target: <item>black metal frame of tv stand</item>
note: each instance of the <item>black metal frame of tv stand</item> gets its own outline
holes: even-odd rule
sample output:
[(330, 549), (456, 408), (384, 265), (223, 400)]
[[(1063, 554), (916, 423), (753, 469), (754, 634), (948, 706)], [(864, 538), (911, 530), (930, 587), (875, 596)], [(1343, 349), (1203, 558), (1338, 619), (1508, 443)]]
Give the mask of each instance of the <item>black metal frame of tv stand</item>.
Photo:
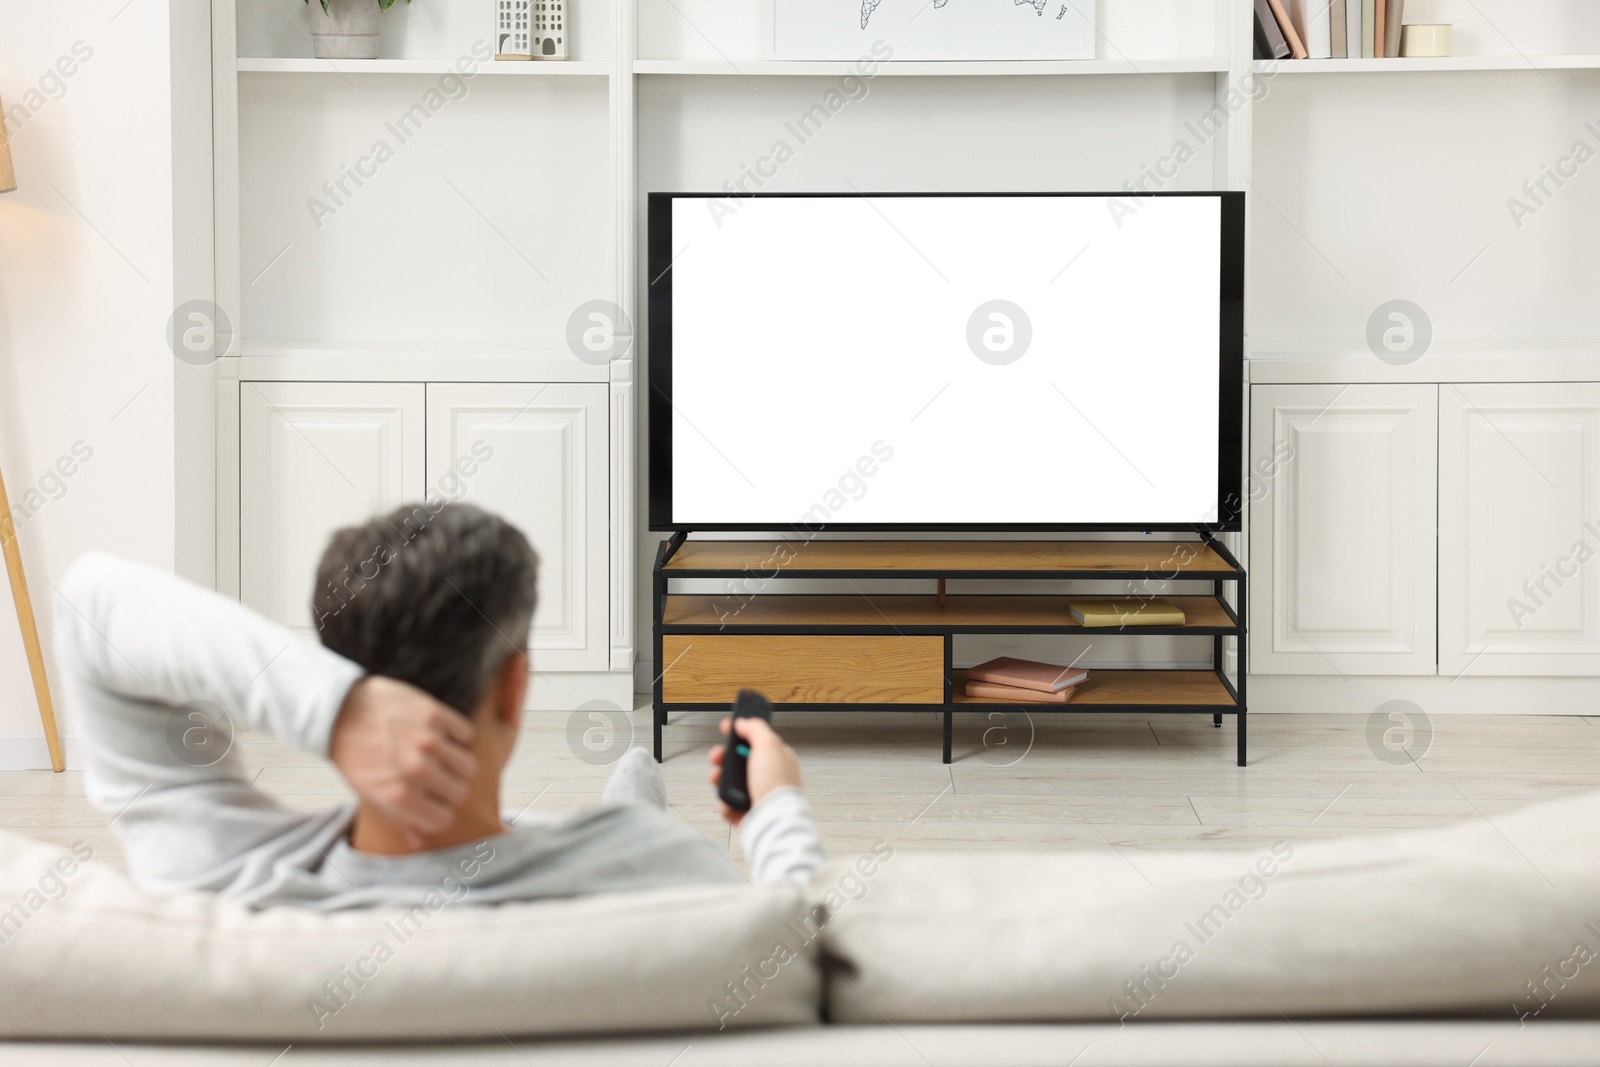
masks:
[[(956, 634), (1084, 634), (1089, 631), (1075, 623), (1056, 626), (932, 625), (896, 626), (889, 624), (866, 626), (793, 624), (720, 626), (671, 624), (664, 623), (671, 579), (747, 578), (747, 571), (720, 568), (667, 570), (667, 565), (687, 540), (690, 531), (679, 530), (659, 546), (653, 568), (653, 640), (656, 676), (653, 685), (653, 752), (658, 763), (662, 758), (663, 734), (671, 711), (719, 711), (728, 708), (724, 703), (666, 702), (662, 683), (669, 666), (663, 663), (663, 637), (668, 634), (726, 634), (843, 635), (895, 633), (944, 637), (944, 700), (937, 703), (774, 703), (778, 712), (805, 711), (877, 710), (943, 713), (943, 763), (952, 763), (953, 725), (955, 712), (1011, 711), (1075, 714), (1144, 712), (1158, 714), (1212, 714), (1214, 726), (1220, 728), (1225, 714), (1236, 718), (1237, 766), (1247, 766), (1247, 588), (1245, 568), (1211, 531), (1197, 530), (1200, 542), (1217, 554), (1230, 568), (1187, 577), (1178, 572), (1155, 580), (1185, 582), (1210, 581), (1213, 595), (1231, 623), (1225, 626), (1137, 626), (1093, 629), (1097, 635), (1212, 636), (1211, 671), (1233, 701), (1232, 705), (1148, 703), (1010, 703), (1001, 702), (957, 703), (953, 689), (952, 643)], [(1070, 569), (1049, 571), (978, 569), (932, 573), (920, 571), (848, 568), (778, 576), (785, 580), (858, 579), (929, 579), (1062, 581), (1150, 580), (1151, 572)], [(1228, 679), (1224, 664), (1224, 638), (1237, 637), (1237, 687)], [(1234, 584), (1236, 608), (1223, 597), (1223, 584)]]

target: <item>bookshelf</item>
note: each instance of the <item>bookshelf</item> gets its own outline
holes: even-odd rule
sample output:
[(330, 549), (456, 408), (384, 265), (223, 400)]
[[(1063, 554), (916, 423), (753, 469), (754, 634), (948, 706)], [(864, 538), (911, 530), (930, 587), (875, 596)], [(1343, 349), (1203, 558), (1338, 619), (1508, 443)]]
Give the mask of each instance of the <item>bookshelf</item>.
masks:
[[(317, 230), (304, 203), (452, 71), (493, 26), (493, 0), (419, 0), (384, 13), (382, 59), (366, 62), (314, 60), (300, 3), (211, 0), (215, 299), (238, 327), (234, 349), (176, 402), (179, 454), (214, 459), (206, 478), (181, 479), (180, 542), (210, 548), (219, 589), (240, 592), (241, 382), (386, 388), (402, 383), (594, 386), (603, 389), (607, 443), (590, 486), (605, 497), (601, 521), (567, 531), (604, 558), (602, 572), (566, 603), (605, 621), (604, 654), (579, 672), (548, 672), (577, 703), (598, 696), (624, 706), (657, 675), (649, 572), (662, 539), (643, 530), (642, 423), (636, 393), (645, 350), (598, 368), (570, 357), (563, 329), (574, 306), (601, 297), (622, 307), (643, 339), (644, 192), (714, 190), (735, 179), (855, 65), (770, 59), (763, 0), (577, 0), (569, 5), (574, 52), (567, 62), (477, 63), (467, 96), (452, 100), (357, 199)], [(1098, 55), (1082, 62), (986, 61), (888, 64), (763, 187), (771, 191), (1119, 190), (1132, 183), (1165, 190), (1238, 189), (1249, 192), (1247, 318), (1252, 353), (1277, 381), (1404, 382), (1438, 375), (1425, 364), (1401, 369), (1371, 358), (1363, 335), (1369, 314), (1384, 301), (1403, 296), (1428, 309), (1441, 357), (1454, 344), (1462, 382), (1600, 378), (1600, 282), (1582, 234), (1600, 231), (1600, 185), (1592, 164), (1520, 228), (1507, 216), (1506, 200), (1587, 132), (1600, 69), (1600, 6), (1581, 0), (1408, 0), (1407, 20), (1455, 23), (1454, 58), (1256, 62), (1250, 5), (1233, 0), (1098, 0)], [(1182, 631), (1098, 639), (1086, 663), (1097, 670), (1141, 669), (1147, 659), (1191, 671), (1211, 660), (1210, 636)], [(954, 668), (996, 654), (1068, 660), (1084, 649), (1080, 633), (983, 632), (965, 633)], [(984, 606), (951, 597), (956, 625)], [(1220, 541), (1242, 559), (1249, 531)], [(907, 580), (908, 596), (931, 594), (932, 580)], [(1226, 637), (1221, 662), (1233, 673), (1238, 651)], [(1049, 604), (1016, 600), (1009, 608), (1047, 613)], [(1167, 164), (1178, 141), (1191, 149), (1182, 165)], [(1019, 593), (1049, 588), (1016, 578)]]
[[(954, 77), (1065, 76), (1214, 73), (1228, 70), (1230, 61), (1222, 55), (1192, 58), (1127, 60), (1107, 59), (1072, 61), (904, 61), (883, 66), (874, 76)], [(652, 74), (710, 76), (767, 76), (838, 77), (854, 72), (855, 64), (848, 62), (760, 60), (703, 60), (643, 59), (634, 61), (634, 74)]]
[[(1247, 680), (1225, 668), (1224, 640), (1235, 639), (1245, 663), (1246, 618), (1223, 594), (1229, 583), (1239, 604), (1246, 572), (1221, 542), (1081, 541), (699, 541), (678, 533), (659, 547), (652, 574), (655, 660), (666, 665), (654, 681), (654, 751), (661, 760), (665, 728), (673, 712), (725, 710), (741, 687), (762, 689), (779, 712), (859, 710), (936, 712), (943, 718), (943, 763), (951, 763), (954, 715), (981, 708), (1070, 715), (1135, 711), (1157, 714), (1211, 714), (1217, 727), (1228, 714), (1236, 718), (1236, 765), (1246, 766)], [(964, 695), (965, 673), (952, 665), (958, 636), (1023, 634), (1102, 639), (1206, 638), (1213, 648), (1209, 670), (1192, 670), (1169, 664), (1133, 670), (1090, 667), (1090, 677), (1066, 704), (1016, 702)], [(1152, 587), (1210, 585), (1209, 595), (1162, 593), (1186, 614), (1183, 625), (1086, 629), (1069, 614), (1066, 595), (1042, 595), (1025, 591), (1038, 582), (1116, 582), (1124, 585), (1118, 596), (1153, 596)], [(935, 594), (866, 592), (857, 583), (938, 581)], [(1007, 593), (947, 593), (950, 580), (1012, 586)], [(725, 592), (707, 595), (674, 591), (674, 585), (707, 579), (724, 582)], [(829, 580), (849, 582), (851, 593), (817, 594), (791, 590)], [(791, 591), (768, 592), (776, 584)]]
[(1491, 71), (1600, 70), (1600, 54), (1568, 54), (1564, 55), (1475, 55), (1444, 57), (1255, 61), (1251, 69), (1258, 74), (1285, 74), (1289, 75)]
[[(236, 62), (239, 73), (328, 74), (358, 77), (381, 74), (447, 74), (455, 71), (455, 59), (432, 59), (333, 60), (310, 58), (274, 58), (242, 57)], [(482, 64), (473, 74), (525, 77), (607, 76), (612, 68), (606, 61), (568, 61), (492, 62)]]

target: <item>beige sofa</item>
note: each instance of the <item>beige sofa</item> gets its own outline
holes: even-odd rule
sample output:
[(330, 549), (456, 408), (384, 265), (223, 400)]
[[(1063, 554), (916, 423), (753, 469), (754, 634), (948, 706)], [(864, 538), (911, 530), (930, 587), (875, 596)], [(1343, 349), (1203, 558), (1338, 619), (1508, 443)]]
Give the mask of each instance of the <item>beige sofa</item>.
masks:
[[(257, 914), (209, 897), (149, 898), (107, 867), (13, 835), (0, 835), (0, 1041), (5, 1063), (185, 1062), (265, 1064), (290, 1044), (294, 1062), (377, 1057), (378, 1061), (589, 1064), (996, 1063), (1600, 1063), (1600, 795), (1589, 795), (1458, 828), (1230, 853), (918, 855), (879, 850), (835, 858), (809, 888), (701, 889), (481, 909), (457, 886), (423, 909), (317, 916), (284, 908)], [(183, 1050), (148, 1043), (202, 1042)]]

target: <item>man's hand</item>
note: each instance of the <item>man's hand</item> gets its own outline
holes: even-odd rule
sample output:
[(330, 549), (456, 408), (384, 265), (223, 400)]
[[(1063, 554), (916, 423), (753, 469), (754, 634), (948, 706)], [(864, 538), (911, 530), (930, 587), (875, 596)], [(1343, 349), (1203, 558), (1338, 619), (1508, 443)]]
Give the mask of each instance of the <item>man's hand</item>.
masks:
[(331, 761), (362, 800), (370, 804), (406, 835), (412, 846), (420, 847), (425, 836), (441, 833), (454, 823), (458, 807), (468, 796), (468, 783), (477, 771), (477, 761), (469, 749), (476, 731), (472, 721), (414, 686), (375, 674), (362, 679), (349, 689), (334, 725), (328, 753)]
[[(787, 787), (801, 788), (802, 783), (798, 757), (765, 719), (744, 716), (738, 719), (724, 718), (719, 726), (725, 736), (734, 728), (752, 751), (747, 759), (747, 785), (753, 808), (772, 792)], [(712, 766), (709, 779), (714, 788), (720, 784), (725, 745), (717, 745), (710, 750), (709, 759)], [(719, 799), (718, 805), (723, 817), (737, 827), (746, 813), (736, 812)]]

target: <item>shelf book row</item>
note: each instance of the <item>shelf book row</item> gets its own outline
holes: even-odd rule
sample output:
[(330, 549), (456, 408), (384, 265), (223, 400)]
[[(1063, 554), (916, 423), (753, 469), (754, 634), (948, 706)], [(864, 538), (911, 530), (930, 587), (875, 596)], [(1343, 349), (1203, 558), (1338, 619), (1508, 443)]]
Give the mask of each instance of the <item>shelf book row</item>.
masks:
[(1392, 58), (1401, 56), (1404, 0), (1254, 0), (1256, 59), (1268, 60), (1289, 58), (1298, 59)]
[[(1067, 703), (1077, 687), (1088, 678), (1088, 670), (1036, 661), (999, 657), (966, 669), (964, 691), (967, 696), (1006, 699), (1024, 703)], [(1164, 599), (1155, 598), (1148, 600), (1074, 600), (1067, 603), (1074, 618), (1086, 628), (1156, 626), (1182, 626), (1186, 620), (1183, 611)]]
[(971, 696), (1006, 699), (1026, 703), (1066, 703), (1070, 700), (1077, 686), (1089, 678), (1087, 670), (1036, 661), (999, 657), (966, 669), (965, 695)]

